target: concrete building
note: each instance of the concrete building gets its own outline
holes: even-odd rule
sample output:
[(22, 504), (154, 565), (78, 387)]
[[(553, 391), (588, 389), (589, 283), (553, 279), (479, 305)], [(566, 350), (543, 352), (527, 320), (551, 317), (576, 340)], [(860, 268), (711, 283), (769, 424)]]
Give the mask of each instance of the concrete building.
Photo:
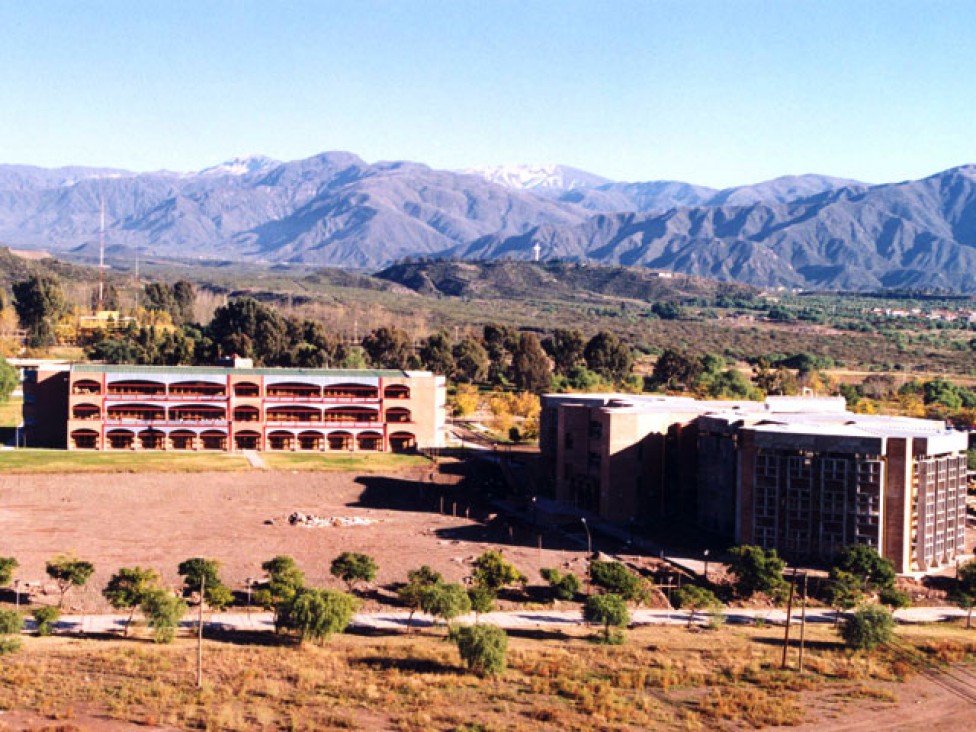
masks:
[(444, 378), (427, 372), (388, 370), (335, 370), (262, 368), (177, 367), (77, 364), (63, 367), (30, 370), (26, 373), (24, 414), (27, 445), (84, 450), (159, 450), (402, 451), (443, 445), (446, 397)]
[(788, 557), (827, 560), (850, 544), (868, 544), (892, 560), (899, 572), (924, 571), (950, 563), (964, 550), (967, 436), (936, 421), (847, 413), (843, 398), (824, 399), (772, 397), (763, 402), (701, 402), (685, 398), (606, 394), (544, 396), (539, 439), (554, 482), (556, 497), (617, 522), (685, 519), (731, 542), (773, 547)]

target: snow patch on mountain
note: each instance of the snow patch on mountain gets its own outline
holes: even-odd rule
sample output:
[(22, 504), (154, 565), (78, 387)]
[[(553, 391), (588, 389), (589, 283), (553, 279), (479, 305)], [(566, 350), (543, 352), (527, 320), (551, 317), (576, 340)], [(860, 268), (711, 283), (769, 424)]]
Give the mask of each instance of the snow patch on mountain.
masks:
[(510, 189), (529, 191), (539, 193), (552, 192), (557, 193), (582, 188), (590, 188), (609, 183), (610, 180), (589, 172), (562, 165), (497, 165), (460, 170), (462, 174), (475, 175)]
[(281, 163), (263, 155), (252, 155), (250, 156), (236, 157), (215, 166), (209, 167), (199, 171), (198, 175), (215, 176), (241, 176), (263, 171), (273, 168)]

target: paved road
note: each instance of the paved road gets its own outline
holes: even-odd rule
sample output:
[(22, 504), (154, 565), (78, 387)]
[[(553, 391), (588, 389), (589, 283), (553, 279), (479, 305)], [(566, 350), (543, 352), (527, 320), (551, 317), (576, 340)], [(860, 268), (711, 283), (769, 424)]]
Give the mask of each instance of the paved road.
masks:
[[(507, 629), (553, 629), (577, 627), (583, 625), (579, 610), (554, 610), (499, 611), (481, 615), (479, 620)], [(205, 613), (205, 626), (229, 630), (273, 630), (272, 614), (265, 612)], [(98, 633), (122, 631), (127, 615), (67, 615), (62, 617), (58, 625), (59, 632)], [(918, 607), (895, 611), (896, 620), (903, 623), (927, 623), (965, 617), (965, 612), (957, 607)], [(407, 629), (409, 615), (406, 611), (357, 614), (351, 623), (355, 627), (389, 630)], [(679, 624), (688, 623), (688, 612), (644, 609), (631, 610), (631, 626)], [(757, 619), (776, 624), (784, 624), (786, 615), (785, 609), (724, 609), (723, 614), (729, 623), (749, 623)], [(834, 623), (835, 611), (818, 608), (807, 610), (807, 623)], [(433, 623), (432, 617), (417, 613), (413, 620), (414, 627), (430, 627)], [(181, 625), (188, 628), (195, 626), (196, 620), (191, 610)], [(792, 623), (800, 623), (800, 617), (798, 609), (794, 609)], [(707, 622), (707, 616), (697, 613), (697, 622)], [(474, 622), (474, 615), (461, 618), (461, 622)], [(28, 618), (29, 628), (33, 622)]]

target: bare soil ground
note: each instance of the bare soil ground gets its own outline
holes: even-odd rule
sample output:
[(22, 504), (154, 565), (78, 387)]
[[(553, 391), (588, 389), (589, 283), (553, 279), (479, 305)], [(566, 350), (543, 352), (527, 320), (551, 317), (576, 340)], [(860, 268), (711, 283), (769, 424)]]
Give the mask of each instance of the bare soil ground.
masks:
[[(471, 572), (466, 562), (489, 548), (498, 548), (536, 583), (540, 566), (557, 566), (572, 560), (582, 566), (584, 552), (538, 550), (534, 536), (514, 536), (522, 545), (509, 544), (507, 532), (464, 518), (467, 504), (458, 501), (455, 519), (453, 489), (459, 478), (447, 466), (431, 480), (430, 465), (394, 474), (358, 476), (354, 473), (264, 472), (172, 474), (73, 474), (0, 476), (0, 556), (15, 556), (21, 564), (16, 575), (23, 581), (43, 581), (48, 594), (36, 597), (37, 603), (56, 603), (57, 591), (44, 572), (45, 561), (59, 553), (73, 552), (95, 564), (96, 572), (85, 588), (69, 591), (65, 608), (70, 611), (97, 612), (109, 610), (99, 591), (119, 567), (137, 565), (157, 569), (167, 585), (178, 587), (177, 565), (186, 558), (201, 556), (221, 560), (224, 583), (241, 592), (248, 577), (261, 578), (260, 563), (280, 553), (294, 556), (312, 585), (340, 587), (339, 581), (329, 575), (329, 562), (342, 551), (364, 552), (376, 558), (379, 566), (376, 587), (404, 580), (408, 570), (427, 563), (455, 582)], [(310, 528), (288, 525), (287, 516), (296, 511), (322, 516), (363, 517), (377, 522), (368, 526)], [(439, 514), (441, 493), (444, 497), (445, 516)]]

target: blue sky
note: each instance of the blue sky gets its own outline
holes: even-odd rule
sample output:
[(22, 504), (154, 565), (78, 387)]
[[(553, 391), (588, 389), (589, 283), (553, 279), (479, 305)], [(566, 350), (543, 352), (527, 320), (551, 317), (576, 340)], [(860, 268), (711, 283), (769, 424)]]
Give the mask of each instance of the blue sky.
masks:
[(622, 180), (677, 179), (718, 186), (748, 183), (781, 175), (816, 172), (879, 182), (917, 177), (976, 160), (976, 88), (971, 34), (976, 22), (975, 2), (829, 2), (717, 0), (510, 2), (506, 0), (298, 2), (60, 1), (0, 3), (0, 162), (49, 166), (73, 164), (116, 166), (137, 170), (194, 170), (243, 154), (262, 153), (280, 159), (302, 158), (324, 150), (349, 150), (369, 160), (409, 159), (448, 169), (502, 163), (564, 163)]

